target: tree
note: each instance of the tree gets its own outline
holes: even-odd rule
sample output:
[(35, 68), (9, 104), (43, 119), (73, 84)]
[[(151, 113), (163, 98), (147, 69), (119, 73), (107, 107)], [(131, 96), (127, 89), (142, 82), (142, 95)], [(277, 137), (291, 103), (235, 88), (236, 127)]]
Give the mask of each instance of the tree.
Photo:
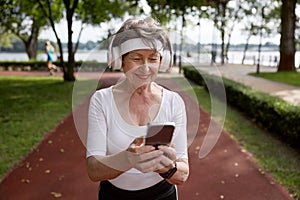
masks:
[(250, 22), (249, 24), (251, 25), (244, 27), (243, 32), (246, 32), (247, 34), (247, 36), (245, 46), (243, 51), (242, 64), (244, 64), (246, 57), (246, 53), (248, 49), (249, 43), (251, 37), (257, 35), (259, 31), (259, 27), (257, 25), (256, 26), (254, 22)]
[(282, 0), (281, 17), (281, 29), (280, 50), (280, 60), (278, 68), (278, 71), (295, 71), (295, 36), (296, 16), (295, 12), (296, 4), (297, 0)]
[(244, 20), (243, 21), (244, 27), (242, 28), (243, 32), (247, 34), (242, 61), (243, 65), (246, 56), (246, 52), (248, 48), (249, 41), (252, 36), (259, 36), (260, 40), (259, 47), (261, 46), (262, 39), (267, 37), (273, 34), (277, 34), (279, 30), (280, 22), (280, 15), (278, 11), (281, 5), (276, 1), (270, 0), (261, 1), (251, 0), (245, 0), (240, 2), (244, 16)]
[(2, 30), (1, 32), (11, 33), (15, 35), (22, 40), (24, 44), (26, 52), (30, 60), (31, 59), (36, 59), (37, 53), (38, 36), (40, 31), (42, 27), (46, 25), (46, 22), (41, 14), (41, 12), (38, 7), (38, 4), (34, 1), (9, 0), (2, 0), (1, 5), (0, 26)]
[(11, 48), (13, 47), (12, 43), (14, 39), (16, 36), (10, 33), (5, 32), (1, 32), (0, 35), (0, 47)]
[(183, 31), (186, 25), (186, 15), (189, 14), (193, 14), (197, 13), (197, 11), (201, 10), (201, 6), (206, 5), (206, 1), (204, 0), (187, 0), (183, 1), (171, 0), (147, 0), (148, 5), (151, 7), (151, 14), (156, 18), (160, 19), (160, 22), (164, 23), (168, 22), (172, 19), (175, 18), (175, 20), (179, 18), (181, 18), (181, 30), (180, 34), (181, 38), (180, 46), (179, 69), (179, 73), (181, 73), (181, 57), (183, 41)]
[[(50, 22), (52, 28), (54, 32), (59, 46), (61, 59), (60, 62), (63, 69), (65, 81), (75, 81), (74, 73), (75, 61), (74, 57), (77, 50), (80, 37), (85, 24), (89, 24), (98, 25), (102, 22), (108, 21), (110, 19), (114, 17), (118, 17), (122, 16), (125, 12), (126, 8), (131, 5), (125, 1), (121, 0), (87, 0), (83, 1), (77, 0), (38, 0), (39, 4), (42, 9), (45, 16)], [(65, 12), (64, 16), (67, 22), (68, 44), (68, 65), (64, 67), (64, 61), (61, 42), (59, 37), (57, 34), (52, 14), (58, 7), (63, 8)], [(82, 26), (76, 43), (73, 46), (73, 32), (72, 28), (74, 19), (82, 22)]]
[(241, 3), (238, 2), (234, 7), (228, 5), (227, 8), (225, 17), (228, 22), (226, 23), (227, 25), (225, 28), (225, 32), (227, 35), (227, 40), (226, 45), (224, 51), (224, 55), (226, 59), (227, 62), (228, 60), (228, 52), (230, 47), (231, 37), (234, 29), (237, 23), (239, 23), (242, 19), (243, 18), (242, 14), (242, 10)]
[(227, 23), (226, 16), (227, 5), (229, 1), (230, 0), (210, 0), (209, 3), (211, 7), (211, 11), (210, 16), (214, 22), (215, 27), (221, 32), (221, 64), (224, 64), (225, 62), (225, 28)]

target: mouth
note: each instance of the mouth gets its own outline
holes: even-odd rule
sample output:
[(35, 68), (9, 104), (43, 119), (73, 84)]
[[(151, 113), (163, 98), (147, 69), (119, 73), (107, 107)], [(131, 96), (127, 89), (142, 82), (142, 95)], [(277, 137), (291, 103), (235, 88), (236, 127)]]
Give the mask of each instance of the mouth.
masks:
[(147, 80), (151, 75), (152, 74), (135, 74), (139, 79), (143, 80)]

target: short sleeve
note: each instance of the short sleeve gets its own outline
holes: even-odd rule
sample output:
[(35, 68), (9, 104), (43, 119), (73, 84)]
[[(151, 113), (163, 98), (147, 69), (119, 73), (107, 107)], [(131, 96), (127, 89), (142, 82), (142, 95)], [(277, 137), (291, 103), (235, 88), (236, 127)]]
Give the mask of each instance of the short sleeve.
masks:
[(95, 92), (93, 96), (91, 97), (90, 102), (88, 116), (88, 131), (86, 149), (87, 147), (86, 157), (88, 157), (94, 155), (106, 155), (107, 145), (106, 139), (107, 135), (107, 123), (104, 111), (103, 110), (103, 104), (104, 106), (103, 98), (101, 98), (101, 93), (99, 92)]
[(175, 93), (174, 93), (172, 105), (172, 119), (175, 123), (175, 127), (174, 136), (172, 141), (175, 145), (176, 152), (177, 154), (177, 158), (188, 158), (187, 147), (187, 121), (185, 104), (183, 100), (179, 94)]

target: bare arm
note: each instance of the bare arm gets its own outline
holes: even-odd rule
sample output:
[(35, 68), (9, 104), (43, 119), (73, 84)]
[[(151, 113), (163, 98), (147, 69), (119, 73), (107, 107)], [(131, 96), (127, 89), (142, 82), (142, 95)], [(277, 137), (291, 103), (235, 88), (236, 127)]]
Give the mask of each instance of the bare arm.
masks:
[(157, 173), (165, 173), (174, 166), (175, 161), (177, 166), (177, 170), (176, 173), (170, 178), (166, 180), (169, 182), (169, 183), (178, 185), (182, 184), (187, 180), (189, 173), (189, 166), (188, 159), (186, 158), (176, 158), (176, 152), (174, 148), (174, 144), (172, 144), (171, 147), (161, 146), (158, 148), (164, 152), (162, 161), (159, 163), (161, 164), (159, 170), (156, 170)]
[[(98, 181), (107, 180), (115, 178), (131, 168), (130, 164), (125, 158), (124, 152), (121, 152), (121, 153), (113, 155), (114, 156), (91, 156), (87, 158), (87, 170), (89, 177), (92, 181)], [(123, 166), (119, 166), (121, 162)], [(118, 163), (113, 163), (117, 161)]]
[(184, 183), (187, 179), (189, 175), (189, 168), (188, 159), (178, 159), (176, 162), (177, 166), (177, 170), (175, 174), (169, 179), (166, 180), (169, 182), (169, 183), (179, 185)]
[(119, 153), (109, 156), (91, 156), (87, 158), (87, 169), (89, 177), (93, 181), (99, 181), (112, 179), (117, 177), (126, 171), (132, 168), (135, 168), (145, 173), (148, 172), (153, 171), (158, 168), (163, 156), (162, 157), (163, 152), (159, 150), (154, 150), (154, 147), (150, 146), (139, 146), (131, 145), (128, 149)]

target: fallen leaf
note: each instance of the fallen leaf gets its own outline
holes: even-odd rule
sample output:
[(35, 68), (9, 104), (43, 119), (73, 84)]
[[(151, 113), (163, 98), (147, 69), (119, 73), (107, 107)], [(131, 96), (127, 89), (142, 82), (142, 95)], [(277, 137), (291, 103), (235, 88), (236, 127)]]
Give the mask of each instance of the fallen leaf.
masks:
[(21, 179), (21, 182), (26, 183), (30, 183), (30, 180), (28, 179)]
[(64, 179), (64, 175), (63, 175), (59, 177), (58, 180), (61, 181)]
[(55, 192), (51, 192), (51, 196), (52, 194), (55, 198), (59, 198), (63, 196), (61, 195), (63, 194)]
[(261, 174), (265, 174), (265, 171), (263, 169), (259, 168), (259, 170), (258, 170)]

